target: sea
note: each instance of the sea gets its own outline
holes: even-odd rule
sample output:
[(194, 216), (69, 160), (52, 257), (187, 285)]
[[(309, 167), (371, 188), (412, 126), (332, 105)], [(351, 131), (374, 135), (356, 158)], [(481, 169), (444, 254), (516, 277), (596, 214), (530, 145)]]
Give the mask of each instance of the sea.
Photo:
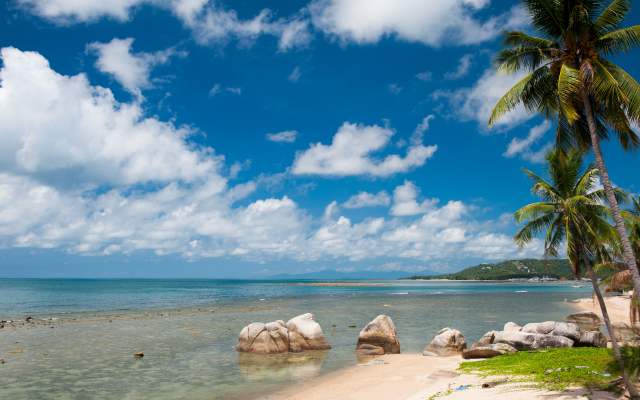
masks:
[[(304, 281), (197, 280), (170, 280), (0, 279), (0, 320), (21, 321), (28, 317), (54, 322), (53, 327), (0, 329), (0, 399), (278, 399), (297, 387), (362, 362), (354, 353), (358, 335), (365, 325), (381, 314), (390, 316), (396, 327), (402, 353), (421, 353), (439, 330), (448, 327), (461, 331), (469, 346), (490, 330), (501, 330), (506, 322), (524, 323), (562, 320), (577, 309), (566, 301), (592, 295), (590, 287), (572, 288), (570, 283), (505, 283), (438, 281), (380, 281), (387, 286), (355, 287), (313, 286), (298, 285)], [(332, 350), (272, 355), (256, 355), (237, 352), (234, 348), (243, 327), (253, 322), (286, 321), (304, 313), (312, 313), (330, 344)], [(144, 352), (144, 358), (133, 358), (136, 352)], [(23, 350), (19, 355), (7, 352)]]

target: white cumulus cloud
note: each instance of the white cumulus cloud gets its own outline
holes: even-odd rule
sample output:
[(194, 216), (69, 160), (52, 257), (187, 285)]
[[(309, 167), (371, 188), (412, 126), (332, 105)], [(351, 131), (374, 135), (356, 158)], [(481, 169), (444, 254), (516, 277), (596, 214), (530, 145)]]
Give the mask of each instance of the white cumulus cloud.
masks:
[(537, 151), (532, 151), (531, 148), (533, 144), (537, 143), (552, 126), (551, 121), (544, 121), (543, 123), (532, 128), (531, 128), (527, 137), (523, 139), (517, 138), (513, 138), (509, 144), (503, 156), (508, 158), (512, 158), (518, 155), (522, 158), (533, 163), (540, 163), (544, 162), (544, 158), (547, 151), (554, 145), (551, 141)]
[(349, 209), (353, 209), (365, 207), (378, 206), (388, 206), (391, 200), (389, 194), (383, 190), (376, 194), (369, 193), (364, 191), (360, 191), (357, 195), (350, 197), (342, 206)]
[[(502, 96), (518, 82), (526, 76), (521, 73), (510, 75), (499, 75), (492, 69), (487, 69), (473, 86), (460, 88), (453, 91), (437, 90), (430, 96), (435, 100), (442, 99), (448, 100), (448, 113), (464, 121), (477, 121), (480, 129), (486, 132), (490, 117), (493, 109)], [(527, 113), (523, 106), (519, 106), (510, 112), (502, 116), (500, 120), (494, 125), (493, 130), (499, 132), (500, 128), (509, 129), (535, 116)]]
[(107, 43), (94, 42), (86, 46), (87, 51), (96, 53), (98, 56), (95, 66), (102, 72), (110, 75), (123, 86), (123, 88), (139, 98), (143, 97), (140, 90), (152, 88), (155, 86), (149, 80), (151, 71), (155, 66), (165, 64), (169, 62), (172, 56), (185, 57), (188, 53), (177, 51), (175, 47), (170, 48), (152, 53), (138, 52), (140, 53), (132, 53), (132, 48), (133, 38), (122, 39), (114, 38), (111, 42)]
[(438, 201), (437, 199), (426, 200), (419, 204), (416, 200), (419, 194), (419, 189), (414, 182), (405, 180), (403, 185), (397, 186), (393, 193), (393, 199), (394, 203), (389, 212), (393, 215), (399, 216), (403, 216), (421, 214), (425, 213), (434, 208)]
[(455, 71), (448, 72), (444, 74), (445, 79), (453, 80), (462, 78), (468, 74), (470, 70), (472, 64), (473, 54), (467, 54), (460, 58), (458, 62), (458, 65)]
[(293, 130), (289, 131), (285, 131), (273, 134), (273, 133), (266, 134), (266, 139), (275, 142), (282, 142), (291, 143), (295, 142), (295, 141), (299, 134), (297, 131)]
[(397, 173), (406, 172), (414, 168), (424, 165), (427, 159), (431, 158), (437, 149), (435, 145), (426, 147), (420, 144), (408, 146), (405, 158), (395, 154), (387, 156), (383, 159), (376, 158), (373, 153), (383, 150), (389, 143), (395, 131), (387, 127), (358, 125), (345, 122), (338, 130), (330, 145), (325, 145), (321, 143), (312, 144), (308, 150), (297, 153), (291, 171), (294, 175), (356, 176), (361, 175), (376, 177), (386, 177)]
[(311, 13), (314, 26), (326, 34), (344, 43), (375, 43), (385, 37), (395, 37), (401, 41), (420, 42), (430, 46), (439, 47), (445, 44), (476, 44), (495, 38), (501, 28), (521, 26), (523, 19), (521, 11), (517, 8), (496, 17), (483, 21), (475, 16), (477, 12), (489, 6), (491, 0), (451, 0), (447, 1), (433, 0), (315, 0), (308, 7)]

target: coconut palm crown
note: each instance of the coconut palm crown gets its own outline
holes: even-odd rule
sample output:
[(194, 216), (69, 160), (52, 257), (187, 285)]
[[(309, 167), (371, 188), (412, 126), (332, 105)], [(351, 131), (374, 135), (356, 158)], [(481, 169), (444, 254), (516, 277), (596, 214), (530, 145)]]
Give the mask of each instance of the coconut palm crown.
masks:
[(640, 85), (626, 72), (611, 61), (611, 57), (619, 57), (640, 46), (640, 26), (622, 27), (623, 22), (631, 7), (632, 0), (520, 0), (524, 12), (530, 17), (533, 27), (542, 37), (531, 36), (519, 31), (503, 31), (503, 49), (493, 59), (499, 73), (513, 74), (521, 71), (528, 74), (504, 95), (495, 106), (489, 121), (490, 127), (502, 116), (520, 104), (528, 111), (558, 122), (556, 134), (556, 150), (567, 154), (573, 146), (584, 152), (593, 150), (605, 191), (633, 280), (637, 295), (640, 296), (640, 276), (618, 204), (600, 148), (600, 142), (615, 137), (625, 151), (638, 151), (640, 140), (630, 126), (640, 123)]

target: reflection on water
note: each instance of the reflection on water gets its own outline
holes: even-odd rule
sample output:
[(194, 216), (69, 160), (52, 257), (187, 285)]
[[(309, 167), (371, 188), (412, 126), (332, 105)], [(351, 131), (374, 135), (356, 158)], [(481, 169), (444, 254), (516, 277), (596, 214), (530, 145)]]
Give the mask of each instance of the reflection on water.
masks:
[(297, 353), (263, 354), (255, 354), (242, 352), (238, 352), (238, 365), (241, 372), (246, 375), (248, 380), (254, 381), (275, 380), (280, 380), (282, 381), (292, 379), (300, 381), (308, 380), (318, 375), (322, 367), (322, 365), (330, 350), (316, 350)]

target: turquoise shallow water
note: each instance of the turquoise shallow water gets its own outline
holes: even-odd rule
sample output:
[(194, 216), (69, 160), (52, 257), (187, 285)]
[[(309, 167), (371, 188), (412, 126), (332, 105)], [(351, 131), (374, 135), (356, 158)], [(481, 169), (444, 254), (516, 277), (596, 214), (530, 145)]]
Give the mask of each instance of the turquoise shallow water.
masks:
[[(560, 321), (575, 309), (563, 300), (589, 296), (589, 288), (573, 289), (567, 284), (518, 284), (451, 282), (392, 282), (392, 286), (374, 287), (320, 287), (298, 286), (273, 281), (67, 280), (0, 280), (0, 320), (18, 320), (26, 317), (76, 319), (52, 329), (46, 327), (0, 331), (0, 357), (7, 362), (0, 365), (0, 398), (36, 399), (154, 399), (158, 398), (221, 399), (252, 399), (266, 396), (275, 398), (279, 390), (306, 383), (312, 378), (356, 364), (355, 346), (359, 331), (378, 314), (390, 315), (396, 326), (403, 353), (419, 353), (440, 329), (448, 326), (460, 330), (470, 344), (491, 329), (500, 329), (509, 320), (521, 324), (551, 320)], [(240, 354), (234, 350), (240, 330), (249, 323), (289, 319), (307, 312), (314, 313), (332, 347), (331, 351), (267, 356)], [(151, 319), (132, 319), (143, 313), (163, 313), (166, 317)], [(113, 322), (95, 321), (96, 315), (101, 317), (120, 315)], [(308, 362), (295, 362), (302, 356), (314, 357)], [(135, 360), (133, 354), (141, 350), (146, 356)], [(12, 350), (27, 350), (21, 354), (6, 354)]]

